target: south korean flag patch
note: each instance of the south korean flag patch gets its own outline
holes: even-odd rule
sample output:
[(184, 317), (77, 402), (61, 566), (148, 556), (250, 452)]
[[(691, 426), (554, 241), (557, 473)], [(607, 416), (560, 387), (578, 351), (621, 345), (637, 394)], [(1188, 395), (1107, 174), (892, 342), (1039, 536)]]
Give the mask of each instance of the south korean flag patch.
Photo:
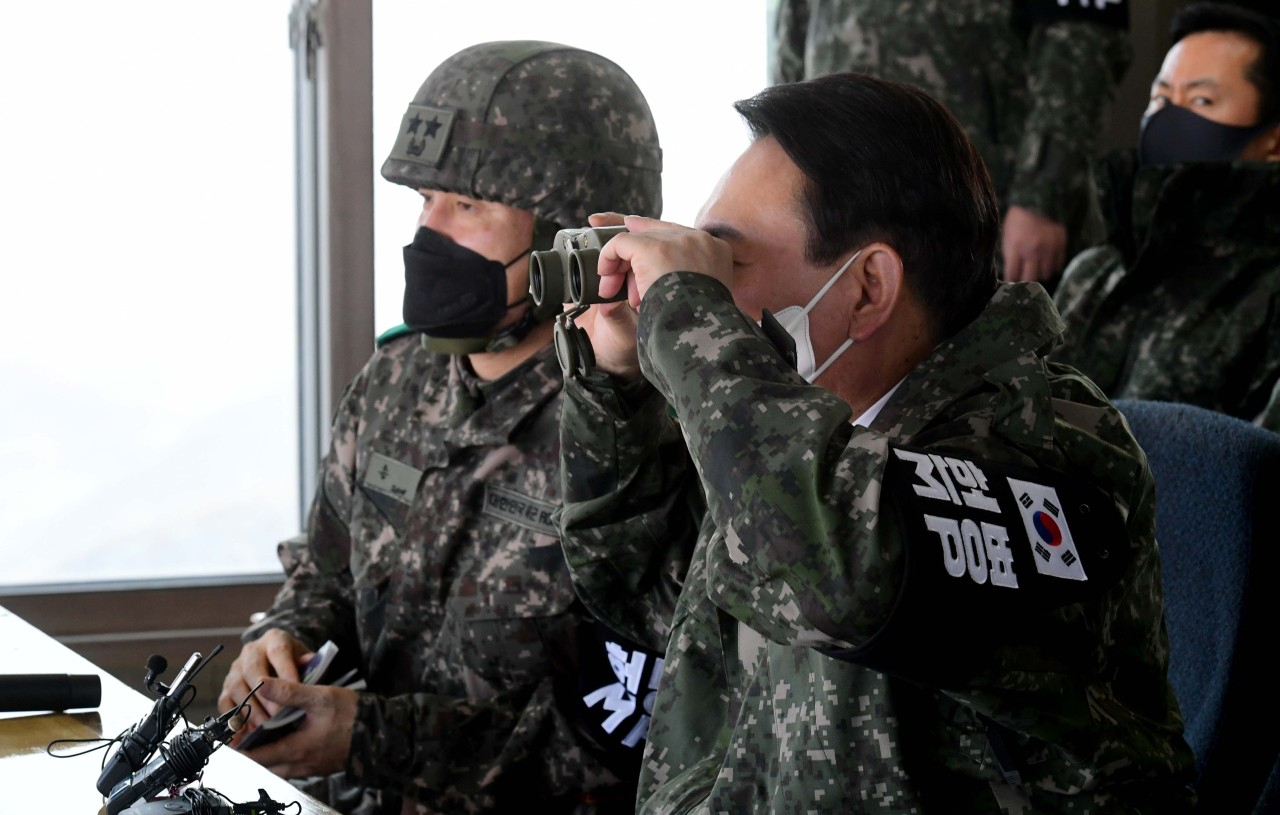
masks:
[(1040, 484), (1008, 478), (1008, 482), (1017, 500), (1029, 542), (1035, 555), (1034, 561), (1037, 571), (1043, 575), (1066, 579), (1084, 581), (1088, 579), (1078, 554), (1060, 498), (1054, 488)]

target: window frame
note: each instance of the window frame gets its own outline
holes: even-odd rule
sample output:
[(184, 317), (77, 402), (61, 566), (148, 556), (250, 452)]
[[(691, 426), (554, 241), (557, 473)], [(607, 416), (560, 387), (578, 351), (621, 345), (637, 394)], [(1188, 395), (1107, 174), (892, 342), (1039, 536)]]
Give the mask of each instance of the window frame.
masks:
[[(296, 0), (289, 14), (288, 46), (294, 50), (297, 278), (299, 482), (299, 529), (303, 529), (319, 466), (329, 444), (329, 420), (345, 386), (362, 367), (374, 349), (372, 107), (372, 0)], [(0, 586), (0, 604), (134, 687), (138, 687), (149, 653), (159, 653), (178, 665), (194, 650), (207, 654), (220, 642), (228, 652), (218, 658), (222, 666), (201, 677), (189, 716), (196, 722), (212, 711), (224, 674), (238, 651), (240, 633), (249, 626), (251, 614), (267, 608), (284, 578), (279, 573)]]

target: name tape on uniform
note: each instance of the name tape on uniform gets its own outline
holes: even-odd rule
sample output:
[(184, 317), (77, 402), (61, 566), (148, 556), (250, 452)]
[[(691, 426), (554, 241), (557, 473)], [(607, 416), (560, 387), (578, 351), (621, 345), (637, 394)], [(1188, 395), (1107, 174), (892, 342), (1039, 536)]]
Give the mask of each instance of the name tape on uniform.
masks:
[(556, 508), (555, 504), (537, 499), (503, 487), (486, 483), (482, 510), (483, 514), (502, 519), (543, 534), (558, 536), (559, 532), (552, 515)]

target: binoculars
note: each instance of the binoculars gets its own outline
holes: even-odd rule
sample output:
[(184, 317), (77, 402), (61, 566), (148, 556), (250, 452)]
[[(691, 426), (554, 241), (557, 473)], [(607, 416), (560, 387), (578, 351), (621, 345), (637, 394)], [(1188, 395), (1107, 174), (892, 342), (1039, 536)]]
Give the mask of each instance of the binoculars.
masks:
[(607, 241), (617, 234), (628, 231), (622, 226), (564, 229), (557, 232), (551, 250), (532, 252), (530, 256), (529, 290), (536, 307), (547, 303), (572, 303), (579, 306), (624, 300), (626, 296), (625, 286), (613, 297), (605, 299), (599, 296), (599, 279), (597, 264), (600, 250)]

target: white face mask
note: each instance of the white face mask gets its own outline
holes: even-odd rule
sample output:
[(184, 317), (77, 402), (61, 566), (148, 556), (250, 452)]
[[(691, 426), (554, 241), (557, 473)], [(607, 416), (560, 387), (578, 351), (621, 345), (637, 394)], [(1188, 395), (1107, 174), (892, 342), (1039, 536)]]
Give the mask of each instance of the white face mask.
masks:
[(817, 293), (805, 307), (789, 306), (780, 310), (774, 315), (780, 324), (795, 341), (797, 357), (797, 371), (806, 381), (811, 383), (827, 369), (833, 362), (853, 344), (853, 339), (849, 338), (819, 367), (815, 368), (816, 361), (810, 336), (808, 316), (811, 311), (858, 256), (862, 250), (859, 249), (827, 282)]

